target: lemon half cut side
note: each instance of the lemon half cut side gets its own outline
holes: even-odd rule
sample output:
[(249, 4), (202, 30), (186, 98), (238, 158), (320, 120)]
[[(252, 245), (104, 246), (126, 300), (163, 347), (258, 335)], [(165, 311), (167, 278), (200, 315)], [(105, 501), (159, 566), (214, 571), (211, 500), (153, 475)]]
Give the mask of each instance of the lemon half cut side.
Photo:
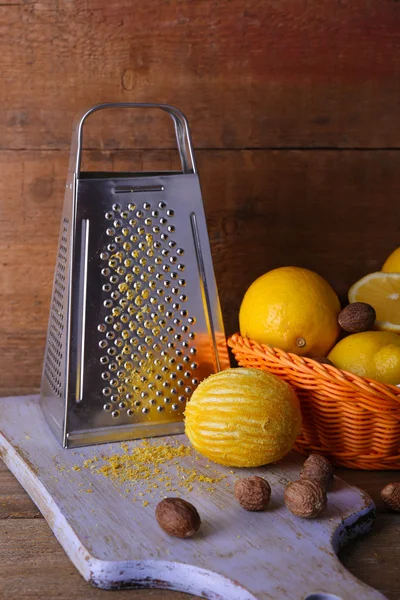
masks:
[(375, 309), (377, 317), (375, 325), (376, 330), (389, 331), (400, 333), (400, 273), (375, 272), (367, 275), (358, 281), (350, 288), (348, 296), (350, 303), (357, 302), (365, 302), (371, 305)]

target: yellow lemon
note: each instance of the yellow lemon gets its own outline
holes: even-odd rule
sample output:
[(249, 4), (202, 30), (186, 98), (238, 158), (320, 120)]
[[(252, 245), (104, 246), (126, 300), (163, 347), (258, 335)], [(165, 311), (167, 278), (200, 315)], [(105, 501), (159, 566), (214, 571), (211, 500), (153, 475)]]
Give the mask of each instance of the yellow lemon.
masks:
[(382, 271), (385, 272), (391, 273), (395, 272), (396, 273), (400, 273), (400, 247), (396, 249), (395, 249), (392, 253), (386, 260), (382, 268)]
[(185, 411), (185, 432), (195, 449), (211, 460), (223, 465), (238, 467), (255, 467), (277, 461), (290, 451), (300, 431), (301, 423), (301, 414), (298, 399), (293, 389), (283, 380), (269, 373), (257, 369), (237, 368), (218, 372), (203, 380), (193, 393)]
[(330, 284), (315, 272), (300, 267), (282, 267), (268, 272), (254, 281), (246, 293), (241, 305), (239, 317), (241, 335), (278, 348), (301, 355), (314, 356), (325, 356), (337, 340), (339, 329), (337, 318), (340, 311), (339, 299)]
[(383, 331), (391, 331), (400, 333), (400, 273), (392, 273), (376, 272), (365, 276), (357, 282), (350, 288), (348, 296), (350, 303), (357, 302), (365, 302), (374, 307), (377, 317), (376, 316), (375, 328)]
[(332, 350), (328, 356), (335, 366), (343, 370), (384, 383), (395, 385), (400, 384), (400, 336), (391, 332), (368, 331), (351, 335), (341, 340)]

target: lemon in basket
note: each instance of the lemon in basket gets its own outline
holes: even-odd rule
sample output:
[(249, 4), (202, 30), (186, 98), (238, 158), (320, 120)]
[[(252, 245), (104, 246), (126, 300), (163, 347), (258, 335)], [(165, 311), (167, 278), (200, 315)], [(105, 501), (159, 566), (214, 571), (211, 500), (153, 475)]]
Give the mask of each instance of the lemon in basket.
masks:
[(216, 373), (203, 380), (193, 393), (185, 409), (185, 433), (196, 450), (214, 462), (230, 467), (255, 467), (278, 461), (290, 451), (301, 429), (301, 413), (298, 399), (292, 387), (281, 379), (269, 373), (250, 368), (234, 368)]
[(328, 282), (316, 273), (307, 269), (296, 267), (281, 267), (268, 272), (255, 280), (247, 291), (241, 305), (239, 317), (241, 335), (251, 338), (260, 343), (268, 344), (299, 355), (316, 356), (325, 356), (336, 342), (339, 334), (338, 315), (340, 311), (340, 302), (335, 292)]
[(341, 369), (363, 377), (370, 378), (382, 383), (395, 385), (400, 384), (400, 336), (392, 332), (370, 331), (350, 335), (337, 343), (328, 356), (335, 366)]
[(382, 331), (390, 331), (400, 333), (400, 273), (395, 273), (375, 272), (367, 275), (355, 283), (350, 289), (348, 295), (350, 303), (357, 302), (364, 302), (370, 304), (376, 310), (376, 317), (375, 328)]

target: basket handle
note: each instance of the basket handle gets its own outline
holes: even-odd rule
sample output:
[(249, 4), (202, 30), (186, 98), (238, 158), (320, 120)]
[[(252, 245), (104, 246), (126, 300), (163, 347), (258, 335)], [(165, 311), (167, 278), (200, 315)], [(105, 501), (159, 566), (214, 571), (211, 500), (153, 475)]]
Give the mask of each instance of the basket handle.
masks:
[(93, 113), (103, 109), (122, 108), (158, 108), (168, 113), (174, 121), (176, 139), (180, 157), (183, 174), (196, 173), (196, 166), (189, 128), (187, 120), (183, 113), (178, 109), (170, 105), (165, 104), (145, 103), (102, 103), (94, 106), (78, 114), (74, 121), (70, 157), (69, 171), (75, 174), (78, 179), (81, 171), (82, 151), (83, 126), (87, 118)]

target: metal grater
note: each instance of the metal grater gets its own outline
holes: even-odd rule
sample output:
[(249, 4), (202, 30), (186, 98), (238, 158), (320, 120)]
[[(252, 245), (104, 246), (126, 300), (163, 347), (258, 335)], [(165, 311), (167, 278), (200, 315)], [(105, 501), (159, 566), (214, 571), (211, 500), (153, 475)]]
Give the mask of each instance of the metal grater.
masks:
[[(113, 103), (95, 106), (77, 118), (73, 132), (70, 165), (61, 223), (58, 258), (54, 280), (41, 390), (41, 405), (50, 425), (65, 448), (183, 432), (183, 415), (185, 404), (200, 381), (209, 374), (228, 367), (229, 363), (199, 183), (187, 121), (180, 111), (169, 105)], [(181, 172), (124, 173), (82, 172), (81, 167), (83, 126), (88, 116), (97, 111), (112, 108), (160, 108), (173, 118), (182, 168)]]

